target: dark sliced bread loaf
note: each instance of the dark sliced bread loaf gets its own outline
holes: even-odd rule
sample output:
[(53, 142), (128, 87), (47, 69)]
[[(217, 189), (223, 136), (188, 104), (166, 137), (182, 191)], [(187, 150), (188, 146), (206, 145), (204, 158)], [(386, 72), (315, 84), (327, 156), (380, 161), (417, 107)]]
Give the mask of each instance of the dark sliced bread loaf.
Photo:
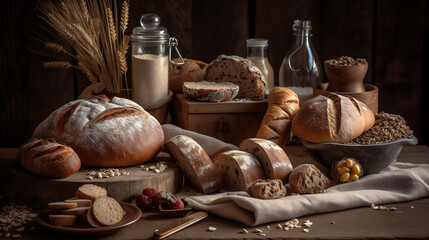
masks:
[(239, 91), (236, 98), (241, 99), (262, 100), (268, 92), (265, 77), (256, 65), (249, 60), (238, 56), (234, 56), (220, 55), (218, 58), (210, 63), (206, 70), (205, 81), (218, 82), (230, 82), (239, 86)]
[(233, 100), (237, 95), (239, 91), (239, 87), (238, 85), (226, 82), (220, 83), (214, 82), (203, 81), (199, 82), (184, 82), (183, 87), (183, 93), (189, 98), (195, 99), (201, 101), (217, 102)]
[(237, 150), (231, 150), (226, 152), (220, 153), (213, 159), (214, 164), (218, 170), (224, 182), (224, 186), (226, 190), (233, 191), (247, 191), (250, 186), (259, 179), (264, 179), (264, 174), (261, 166), (257, 159), (251, 154), (243, 151)]

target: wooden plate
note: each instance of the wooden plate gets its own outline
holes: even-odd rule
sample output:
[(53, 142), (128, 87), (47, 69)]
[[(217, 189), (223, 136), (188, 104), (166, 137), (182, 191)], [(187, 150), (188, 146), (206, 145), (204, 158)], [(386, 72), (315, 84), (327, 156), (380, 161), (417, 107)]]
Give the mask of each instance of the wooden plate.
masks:
[(175, 218), (179, 217), (183, 217), (187, 215), (188, 213), (192, 211), (192, 207), (185, 208), (181, 209), (164, 209), (160, 204), (159, 206), (159, 210), (164, 216), (169, 217)]
[(73, 226), (68, 227), (58, 226), (52, 225), (49, 221), (48, 216), (52, 210), (48, 208), (43, 209), (36, 217), (36, 222), (41, 226), (47, 229), (66, 233), (78, 236), (90, 237), (108, 235), (123, 229), (124, 228), (139, 220), (142, 215), (141, 210), (137, 207), (131, 204), (120, 202), (121, 205), (126, 212), (126, 214), (120, 222), (116, 224), (109, 226), (95, 228), (91, 226), (87, 223), (79, 223)]

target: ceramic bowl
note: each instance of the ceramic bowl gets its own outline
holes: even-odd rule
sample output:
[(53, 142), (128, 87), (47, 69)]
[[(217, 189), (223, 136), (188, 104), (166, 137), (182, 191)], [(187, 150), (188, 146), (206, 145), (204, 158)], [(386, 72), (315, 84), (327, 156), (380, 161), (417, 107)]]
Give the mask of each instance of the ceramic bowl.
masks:
[(365, 92), (365, 87), (364, 89), (363, 81), (367, 73), (368, 69), (368, 63), (357, 65), (352, 65), (348, 66), (342, 65), (333, 65), (325, 62), (324, 66), (326, 75), (328, 79), (329, 84), (327, 90), (335, 92), (354, 92), (358, 93), (361, 92)]
[(306, 148), (316, 150), (323, 164), (330, 169), (333, 163), (340, 160), (345, 157), (351, 157), (357, 159), (362, 166), (364, 174), (365, 175), (377, 173), (383, 170), (395, 161), (401, 150), (403, 145), (416, 145), (418, 141), (415, 135), (408, 139), (401, 139), (386, 143), (365, 145), (355, 144), (345, 144), (328, 142), (324, 143), (314, 143), (303, 141), (303, 144)]

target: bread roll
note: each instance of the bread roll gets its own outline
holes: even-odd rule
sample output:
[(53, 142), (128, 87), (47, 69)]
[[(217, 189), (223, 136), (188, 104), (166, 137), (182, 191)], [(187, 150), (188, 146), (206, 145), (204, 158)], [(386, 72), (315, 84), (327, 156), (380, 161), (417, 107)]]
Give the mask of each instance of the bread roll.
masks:
[(261, 166), (257, 159), (251, 154), (244, 151), (236, 150), (229, 151), (217, 154), (213, 161), (224, 182), (224, 186), (227, 190), (232, 191), (246, 191), (256, 180), (265, 178), (264, 177), (263, 171)]
[(95, 96), (85, 100), (79, 100), (73, 101), (64, 105), (49, 115), (35, 130), (33, 137), (44, 138), (52, 137), (57, 140), (65, 143), (74, 149), (79, 156), (83, 166), (92, 167), (119, 167), (139, 164), (148, 161), (158, 153), (163, 143), (163, 134), (161, 126), (157, 120), (136, 103), (127, 99), (115, 97), (111, 100), (105, 96)]
[(210, 158), (200, 145), (190, 137), (183, 135), (179, 135), (170, 139), (166, 142), (165, 146), (172, 158), (176, 160), (190, 182), (197, 190), (203, 193), (208, 193), (218, 191), (222, 186), (222, 181), (216, 168), (213, 164)]
[(20, 164), (27, 170), (35, 174), (46, 177), (57, 178), (63, 178), (71, 175), (77, 172), (81, 166), (81, 162), (78, 156), (73, 149), (63, 144), (57, 142), (53, 139), (39, 139), (33, 138), (19, 148), (17, 158)]
[(293, 168), (291, 163), (287, 155), (283, 149), (273, 142), (269, 140), (256, 138), (244, 139), (240, 144), (240, 149), (250, 153), (256, 157), (260, 163), (263, 169), (265, 178), (270, 179), (280, 179), (283, 183), (287, 183), (289, 175)]
[(265, 77), (256, 65), (249, 60), (238, 56), (234, 56), (220, 55), (219, 57), (210, 63), (206, 70), (204, 80), (214, 82), (230, 82), (239, 86), (239, 91), (237, 97), (239, 99), (261, 100), (265, 98), (265, 94), (268, 94), (267, 86)]
[[(184, 65), (175, 65), (170, 63), (169, 68), (169, 89), (173, 92), (178, 93), (182, 93), (183, 89), (183, 82), (198, 82), (204, 79), (205, 72), (208, 65), (207, 63), (197, 60), (190, 59), (184, 58)], [(177, 58), (173, 59), (174, 62), (178, 62), (181, 60)]]
[(256, 135), (256, 138), (261, 138), (273, 141), (275, 143), (281, 147), (292, 138), (291, 130), (292, 120), (295, 115), (299, 109), (299, 99), (297, 95), (291, 90), (287, 88), (281, 87), (274, 87), (270, 92), (268, 96), (268, 107), (263, 119), (260, 127)]
[(302, 164), (295, 168), (290, 175), (289, 180), (289, 184), (291, 188), (294, 192), (302, 194), (309, 193), (318, 193), (322, 192), (329, 187), (330, 183), (329, 178), (322, 173), (315, 165), (311, 164)]
[(265, 180), (259, 179), (261, 180), (258, 180), (252, 184), (248, 191), (249, 195), (256, 198), (265, 199), (275, 199), (283, 197), (286, 195), (286, 189), (282, 181), (278, 179), (273, 179)]
[(295, 116), (292, 122), (292, 130), (294, 135), (304, 140), (311, 142), (335, 142), (342, 143), (347, 142), (357, 137), (374, 125), (375, 119), (373, 112), (363, 103), (351, 97), (335, 94), (331, 94), (327, 97), (320, 95), (311, 99), (304, 104)]

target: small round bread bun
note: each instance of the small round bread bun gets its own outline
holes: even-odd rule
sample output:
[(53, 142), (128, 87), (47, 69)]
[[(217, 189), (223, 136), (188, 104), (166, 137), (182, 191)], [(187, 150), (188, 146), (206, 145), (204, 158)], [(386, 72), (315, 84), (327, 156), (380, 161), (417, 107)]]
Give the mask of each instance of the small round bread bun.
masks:
[(95, 200), (93, 204), (92, 211), (94, 215), (94, 218), (99, 222), (104, 225), (112, 225), (117, 223), (120, 222), (125, 214), (125, 212), (122, 207), (115, 199), (110, 197), (104, 196), (105, 197), (100, 197)]

